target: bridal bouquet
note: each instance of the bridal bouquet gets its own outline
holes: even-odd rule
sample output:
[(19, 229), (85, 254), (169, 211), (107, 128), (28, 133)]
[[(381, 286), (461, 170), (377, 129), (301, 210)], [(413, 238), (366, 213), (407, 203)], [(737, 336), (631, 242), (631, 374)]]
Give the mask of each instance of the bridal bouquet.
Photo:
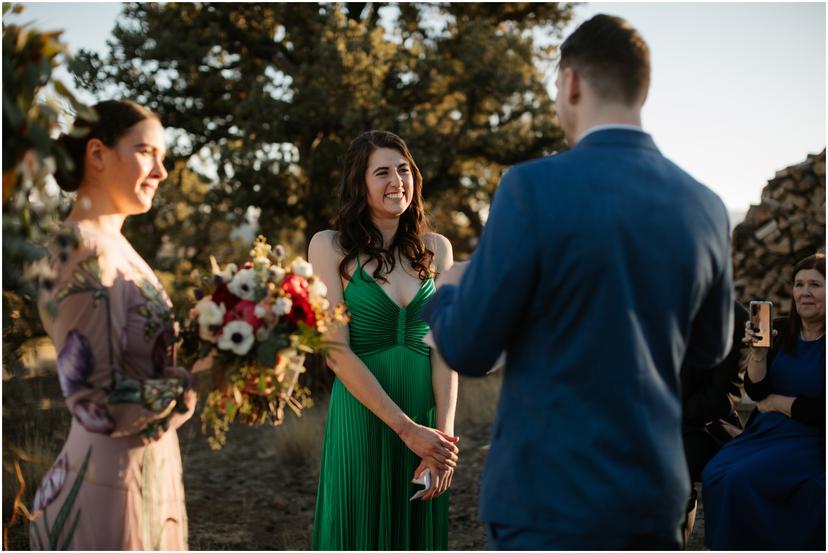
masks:
[(197, 303), (191, 310), (183, 332), (182, 354), (194, 358), (211, 357), (212, 386), (201, 414), (202, 427), (212, 448), (219, 449), (225, 444), (230, 423), (237, 420), (249, 425), (282, 424), (286, 405), (299, 416), (302, 408), (311, 404), (309, 390), (298, 385), (298, 377), (304, 370), (304, 354), (309, 353), (327, 353), (333, 344), (324, 339), (330, 325), (348, 322), (343, 304), (330, 314), (325, 284), (314, 275), (310, 264), (298, 257), (287, 267), (283, 267), (284, 250), (280, 245), (273, 249), (261, 235), (254, 243), (250, 259), (240, 267), (232, 263), (221, 268), (211, 255), (212, 274), (202, 276), (200, 289), (196, 290)]

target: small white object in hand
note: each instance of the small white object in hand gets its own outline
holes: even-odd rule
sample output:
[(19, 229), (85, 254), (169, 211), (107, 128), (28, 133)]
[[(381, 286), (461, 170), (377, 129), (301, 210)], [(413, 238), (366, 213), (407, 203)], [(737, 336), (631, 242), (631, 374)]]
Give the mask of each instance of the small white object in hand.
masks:
[(421, 498), (430, 488), (431, 484), (431, 480), (430, 469), (426, 468), (421, 474), (419, 478), (412, 479), (411, 483), (425, 486), (423, 490), (417, 491), (410, 499), (410, 501)]

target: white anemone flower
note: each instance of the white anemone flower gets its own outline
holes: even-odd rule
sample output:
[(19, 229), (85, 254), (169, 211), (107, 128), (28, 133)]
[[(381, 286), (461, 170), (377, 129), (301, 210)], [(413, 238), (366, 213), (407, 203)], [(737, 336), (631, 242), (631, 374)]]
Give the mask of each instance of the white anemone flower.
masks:
[(273, 306), (273, 313), (278, 317), (290, 313), (292, 306), (292, 300), (288, 298), (281, 297), (276, 300)]
[(254, 342), (254, 335), (252, 326), (246, 322), (237, 320), (229, 322), (224, 326), (222, 335), (218, 341), (218, 348), (224, 350), (231, 350), (237, 355), (246, 355), (250, 350)]
[(257, 282), (255, 272), (253, 269), (244, 269), (236, 273), (228, 285), (229, 291), (238, 297), (244, 300), (253, 300), (255, 296)]
[(305, 278), (310, 278), (313, 274), (313, 269), (311, 264), (301, 258), (297, 258), (291, 265), (291, 272), (296, 275)]
[(210, 299), (212, 298), (208, 296), (199, 301), (196, 307), (198, 314), (198, 324), (203, 327), (207, 327), (221, 324), (226, 312), (226, 307), (222, 304), (217, 304)]

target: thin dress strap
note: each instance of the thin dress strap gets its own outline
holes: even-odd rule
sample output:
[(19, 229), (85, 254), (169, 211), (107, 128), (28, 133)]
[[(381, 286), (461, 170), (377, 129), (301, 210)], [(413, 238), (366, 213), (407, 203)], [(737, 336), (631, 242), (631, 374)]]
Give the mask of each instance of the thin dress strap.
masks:
[(352, 278), (355, 277), (359, 276), (361, 280), (365, 280), (366, 275), (362, 268), (360, 259), (360, 255), (358, 251), (356, 258), (357, 267), (354, 273), (353, 272)]

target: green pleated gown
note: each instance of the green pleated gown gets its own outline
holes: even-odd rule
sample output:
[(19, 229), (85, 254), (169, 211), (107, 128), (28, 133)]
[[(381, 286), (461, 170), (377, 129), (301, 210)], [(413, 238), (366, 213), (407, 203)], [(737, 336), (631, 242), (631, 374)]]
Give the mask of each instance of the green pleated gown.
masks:
[[(408, 500), (421, 487), (410, 483), (420, 459), (408, 449), (397, 434), (351, 395), (338, 378), (334, 380), (323, 444), (320, 476), (313, 529), (312, 549), (320, 550), (447, 550), (448, 493), (430, 501)], [(415, 422), (434, 428), (436, 420), (429, 347), (420, 340), (430, 328), (418, 315), (418, 311), (435, 291), (433, 279), (426, 280), (409, 305), (402, 309), (359, 267), (345, 290), (344, 297), (350, 313), (350, 346), (375, 376), (390, 398)]]

